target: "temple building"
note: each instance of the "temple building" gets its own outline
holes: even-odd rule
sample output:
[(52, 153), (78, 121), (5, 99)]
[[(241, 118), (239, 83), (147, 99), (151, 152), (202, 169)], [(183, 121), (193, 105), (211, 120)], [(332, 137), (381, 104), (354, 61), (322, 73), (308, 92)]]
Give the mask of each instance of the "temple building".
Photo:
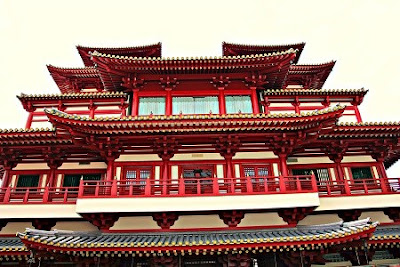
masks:
[(17, 96), (27, 114), (25, 129), (0, 129), (0, 162), (2, 166), (0, 194), (0, 266), (137, 266), (196, 267), (215, 266), (228, 267), (363, 266), (393, 266), (400, 263), (400, 195), (399, 178), (387, 177), (386, 170), (400, 158), (400, 123), (364, 122), (359, 110), (368, 89), (322, 89), (334, 66), (335, 61), (318, 64), (303, 64), (299, 59), (306, 44), (270, 45), (247, 45), (222, 43), (222, 56), (193, 58), (163, 58), (159, 43), (142, 47), (108, 48), (76, 46), (85, 67), (65, 68), (49, 65), (48, 70), (60, 90), (59, 94), (26, 95), (22, 93)]

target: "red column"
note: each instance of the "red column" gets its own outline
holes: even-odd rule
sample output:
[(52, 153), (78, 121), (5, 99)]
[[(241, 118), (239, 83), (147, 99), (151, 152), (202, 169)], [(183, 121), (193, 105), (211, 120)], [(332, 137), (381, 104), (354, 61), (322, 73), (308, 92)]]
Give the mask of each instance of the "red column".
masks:
[(114, 178), (114, 168), (115, 158), (113, 157), (111, 158), (107, 158), (107, 167), (106, 180), (108, 181), (112, 181)]
[(89, 109), (90, 112), (89, 117), (92, 119), (94, 119), (95, 115), (95, 109), (97, 109), (93, 106), (92, 105)]
[(264, 112), (265, 114), (269, 114), (269, 109), (270, 103), (268, 97), (264, 96)]
[(337, 180), (341, 181), (345, 180), (344, 175), (341, 164), (341, 159), (336, 159), (335, 160), (334, 159), (335, 165), (337, 172), (338, 175)]
[(357, 105), (353, 105), (353, 106), (355, 113), (357, 121), (358, 122), (362, 122), (361, 114), (360, 113)]
[(287, 159), (287, 155), (285, 154), (279, 154), (278, 156), (279, 158), (280, 168), (282, 176), (288, 176)]
[(299, 102), (293, 102), (292, 105), (293, 105), (295, 109), (295, 113), (298, 114), (300, 114), (300, 106), (299, 108), (300, 104)]
[(167, 194), (168, 190), (167, 189), (167, 185), (170, 181), (170, 173), (169, 168), (170, 158), (174, 155), (170, 155), (166, 154), (168, 155), (163, 155), (161, 156), (162, 160), (162, 169), (161, 178), (162, 190), (163, 194)]
[(139, 91), (138, 89), (134, 89), (133, 92), (132, 103), (131, 108), (131, 112), (132, 116), (136, 116), (138, 115), (139, 105)]
[(232, 161), (233, 155), (231, 154), (225, 154), (224, 156), (226, 163), (226, 178), (234, 178), (233, 175), (233, 165)]
[(219, 113), (222, 114), (226, 114), (226, 104), (224, 92), (224, 87), (220, 87), (218, 88), (219, 92), (218, 98), (219, 104)]
[(172, 115), (172, 89), (170, 88), (165, 88), (166, 92), (166, 106), (165, 115)]
[(30, 111), (28, 117), (25, 128), (27, 129), (31, 128), (31, 126), (33, 118), (33, 111)]
[(9, 166), (5, 166), (3, 167), (4, 169), (4, 173), (3, 177), (2, 188), (6, 188), (9, 187), (11, 180), (10, 182), (11, 178), (11, 177), (10, 173), (12, 169), (13, 168)]
[(260, 113), (258, 97), (257, 96), (257, 87), (250, 87), (251, 91), (251, 99), (253, 111), (253, 114), (258, 114)]

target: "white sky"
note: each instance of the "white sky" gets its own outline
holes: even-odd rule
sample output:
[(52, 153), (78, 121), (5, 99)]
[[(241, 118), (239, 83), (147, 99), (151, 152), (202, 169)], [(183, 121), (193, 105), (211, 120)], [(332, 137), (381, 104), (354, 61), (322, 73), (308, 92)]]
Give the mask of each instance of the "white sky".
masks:
[[(37, 1), (0, 0), (0, 82), (2, 93), (0, 100), (0, 128), (21, 128), (25, 126), (26, 114), (15, 96), (21, 93), (58, 93), (58, 89), (46, 70), (46, 64), (64, 67), (77, 67), (84, 66), (74, 46), (79, 45), (107, 46), (112, 47), (144, 45), (161, 41), (163, 45), (163, 56), (210, 56), (221, 55), (221, 41), (254, 44), (281, 44), (305, 41), (306, 45), (299, 63), (320, 63), (337, 59), (336, 66), (325, 84), (325, 88), (365, 88), (370, 89), (361, 108), (364, 121), (399, 121), (400, 89), (398, 85), (400, 55), (399, 51), (400, 1), (379, 0), (373, 1), (362, 0), (308, 1), (263, 1), (249, 0), (245, 1), (223, 0), (179, 1), (175, 0), (159, 1), (98, 1), (71, 0), (67, 1)], [(391, 177), (400, 177), (400, 162), (388, 170)]]

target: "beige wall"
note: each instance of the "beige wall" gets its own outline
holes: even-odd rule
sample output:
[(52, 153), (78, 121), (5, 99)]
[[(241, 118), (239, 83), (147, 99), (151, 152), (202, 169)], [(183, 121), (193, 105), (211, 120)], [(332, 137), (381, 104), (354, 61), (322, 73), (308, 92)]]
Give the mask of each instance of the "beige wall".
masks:
[(26, 228), (34, 228), (31, 223), (32, 222), (9, 222), (5, 227), (4, 226), (0, 232), (0, 234), (5, 235), (14, 235), (18, 232), (24, 232)]
[(309, 215), (298, 223), (300, 225), (312, 225), (325, 224), (339, 222), (343, 220), (336, 214), (319, 214), (317, 215)]
[(365, 211), (364, 213), (363, 211), (359, 219), (364, 219), (370, 217), (373, 222), (386, 223), (392, 223), (393, 221), (386, 215), (385, 215), (383, 211)]
[(51, 228), (53, 229), (75, 231), (98, 231), (98, 228), (90, 223), (91, 222), (81, 221), (58, 221), (54, 227)]
[(179, 218), (172, 227), (172, 229), (180, 229), (201, 228), (214, 228), (227, 227), (219, 217), (216, 213), (215, 215), (187, 215), (179, 216)]
[(177, 161), (196, 160), (224, 160), (224, 158), (218, 153), (193, 153), (189, 154), (176, 154), (172, 159), (171, 157), (171, 161)]
[(157, 224), (152, 218), (151, 216), (138, 216), (136, 217), (120, 217), (118, 221), (116, 222), (115, 222), (114, 226), (109, 229), (112, 230), (141, 230), (148, 229), (146, 230), (155, 229), (160, 229), (160, 228)]
[(282, 225), (286, 225), (286, 221), (285, 223), (282, 218), (276, 213), (274, 212), (265, 213), (267, 212), (263, 213), (247, 213), (239, 225), (240, 227), (253, 226), (265, 226)]

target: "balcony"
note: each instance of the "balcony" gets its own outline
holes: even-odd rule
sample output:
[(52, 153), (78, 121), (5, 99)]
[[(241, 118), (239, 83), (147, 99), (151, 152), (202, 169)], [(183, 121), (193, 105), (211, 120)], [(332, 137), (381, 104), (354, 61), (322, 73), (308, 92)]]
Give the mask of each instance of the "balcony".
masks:
[(317, 187), (316, 180), (311, 176), (303, 175), (305, 176), (271, 177), (257, 177), (235, 178), (212, 178), (190, 179), (181, 179), (175, 182), (161, 183), (152, 181), (149, 179), (145, 181), (135, 181), (129, 180), (121, 181), (117, 180), (109, 181), (81, 181), (79, 193), (79, 198), (104, 198), (127, 197), (164, 197), (205, 196), (243, 195), (262, 194), (282, 194), (305, 193), (317, 193)]
[(308, 175), (301, 176), (275, 176), (261, 177), (225, 178), (181, 179), (163, 184), (151, 180), (141, 181), (126, 180), (100, 181), (82, 181), (79, 187), (16, 187), (0, 188), (0, 204), (33, 204), (37, 203), (48, 204), (75, 204), (77, 199), (94, 198), (124, 198), (131, 197), (135, 198), (146, 197), (220, 196), (245, 195), (291, 194), (300, 193), (318, 193), (320, 197), (334, 197), (391, 194), (400, 193), (400, 178), (363, 179), (351, 181), (317, 182), (314, 176)]
[(16, 187), (18, 188), (11, 187), (6, 188), (0, 188), (0, 204), (31, 204), (35, 203), (52, 204), (75, 204), (78, 196), (79, 187)]

